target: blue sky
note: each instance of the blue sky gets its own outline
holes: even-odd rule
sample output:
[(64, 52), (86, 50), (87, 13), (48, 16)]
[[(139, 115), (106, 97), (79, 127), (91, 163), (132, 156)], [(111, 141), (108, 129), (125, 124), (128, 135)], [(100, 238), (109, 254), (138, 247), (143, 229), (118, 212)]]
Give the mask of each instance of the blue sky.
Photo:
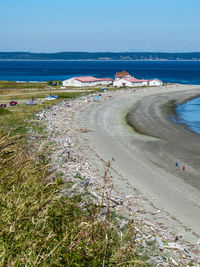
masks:
[(162, 51), (177, 52), (200, 51), (200, 0), (97, 0), (75, 0), (71, 1), (67, 0), (8, 0), (1, 1), (0, 8), (1, 12), (0, 19), (0, 51), (20, 51), (43, 52), (76, 51)]

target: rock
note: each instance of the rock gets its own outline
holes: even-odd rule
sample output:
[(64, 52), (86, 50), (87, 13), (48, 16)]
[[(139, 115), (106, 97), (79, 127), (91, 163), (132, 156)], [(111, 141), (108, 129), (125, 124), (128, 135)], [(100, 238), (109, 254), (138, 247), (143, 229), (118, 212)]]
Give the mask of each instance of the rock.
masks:
[(172, 266), (179, 266), (179, 264), (171, 257), (169, 257), (170, 262), (174, 265)]
[(126, 221), (124, 220), (122, 220), (120, 224), (120, 229), (124, 227), (126, 225)]
[(165, 247), (165, 248), (170, 249), (174, 249), (182, 251), (184, 251), (184, 249), (180, 244), (174, 243), (170, 243), (166, 246)]
[(156, 239), (158, 243), (159, 248), (161, 251), (164, 250), (165, 247), (162, 241), (159, 236), (156, 236)]
[(85, 187), (89, 185), (90, 181), (89, 177), (88, 179), (85, 180), (80, 182), (80, 186)]

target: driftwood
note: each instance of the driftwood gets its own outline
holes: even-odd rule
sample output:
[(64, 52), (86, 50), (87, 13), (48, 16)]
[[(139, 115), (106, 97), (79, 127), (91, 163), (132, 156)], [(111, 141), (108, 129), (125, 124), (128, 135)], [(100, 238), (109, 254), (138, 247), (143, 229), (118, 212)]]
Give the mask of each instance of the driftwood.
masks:
[(165, 247), (160, 237), (158, 236), (156, 236), (156, 239), (158, 243), (159, 248), (161, 251), (165, 249)]

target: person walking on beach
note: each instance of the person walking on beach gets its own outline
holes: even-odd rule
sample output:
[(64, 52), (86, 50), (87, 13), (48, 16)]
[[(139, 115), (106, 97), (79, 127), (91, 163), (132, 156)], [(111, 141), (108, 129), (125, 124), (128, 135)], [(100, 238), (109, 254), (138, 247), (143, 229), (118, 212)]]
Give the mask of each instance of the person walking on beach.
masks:
[(177, 171), (179, 167), (178, 165), (178, 162), (175, 163), (176, 169)]

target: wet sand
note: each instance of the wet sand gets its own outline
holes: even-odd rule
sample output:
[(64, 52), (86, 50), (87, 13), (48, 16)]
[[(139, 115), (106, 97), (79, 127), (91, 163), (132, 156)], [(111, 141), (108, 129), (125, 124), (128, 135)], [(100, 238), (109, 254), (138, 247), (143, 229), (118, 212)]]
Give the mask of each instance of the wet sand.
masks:
[[(171, 117), (176, 118), (175, 105), (181, 103), (198, 95), (197, 90), (191, 91), (172, 93), (174, 94), (165, 94), (146, 97), (137, 107), (134, 103), (132, 110), (130, 110), (126, 117), (127, 122), (138, 134), (157, 138), (154, 140), (143, 142), (141, 144), (146, 152), (146, 157), (155, 164), (174, 174), (179, 176), (179, 178), (189, 185), (193, 186), (195, 189), (200, 190), (200, 135), (190, 131), (186, 125), (174, 123)], [(175, 162), (179, 163), (179, 169), (175, 173)], [(184, 165), (186, 171), (181, 171)]]
[[(87, 157), (98, 167), (100, 172), (105, 168), (104, 162), (111, 161), (111, 165), (112, 181), (121, 194), (130, 195), (134, 197), (143, 196), (138, 202), (144, 209), (151, 210), (160, 210), (159, 216), (153, 218), (163, 224), (164, 223), (174, 231), (183, 235), (185, 239), (196, 243), (200, 238), (200, 152), (200, 136), (190, 131), (183, 125), (179, 125), (174, 123), (170, 120), (170, 116), (174, 115), (174, 103), (182, 102), (187, 99), (199, 94), (200, 86), (175, 86), (159, 88), (149, 88), (145, 90), (115, 94), (110, 98), (104, 101), (95, 104), (77, 113), (76, 117), (82, 127), (86, 127), (90, 130), (84, 137), (84, 142), (88, 141)], [(175, 171), (175, 161), (179, 163), (180, 169)], [(132, 127), (128, 126), (126, 122), (127, 120)], [(185, 171), (182, 171), (182, 166), (185, 166)]]

